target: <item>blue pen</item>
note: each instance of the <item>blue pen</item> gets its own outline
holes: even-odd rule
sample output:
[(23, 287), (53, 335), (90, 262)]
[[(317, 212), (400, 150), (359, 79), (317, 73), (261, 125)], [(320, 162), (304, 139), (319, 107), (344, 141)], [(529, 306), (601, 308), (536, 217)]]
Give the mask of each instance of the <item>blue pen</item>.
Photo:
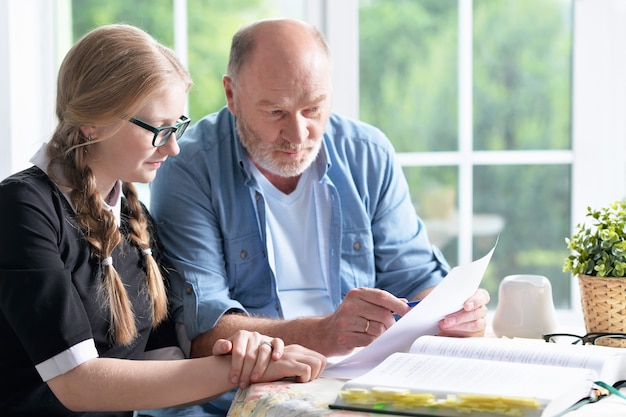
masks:
[[(413, 301), (407, 302), (407, 306), (411, 307), (411, 308), (417, 305), (422, 300), (415, 300), (417, 301)], [(394, 317), (396, 321), (400, 319), (401, 317), (400, 315), (396, 314), (394, 314)]]

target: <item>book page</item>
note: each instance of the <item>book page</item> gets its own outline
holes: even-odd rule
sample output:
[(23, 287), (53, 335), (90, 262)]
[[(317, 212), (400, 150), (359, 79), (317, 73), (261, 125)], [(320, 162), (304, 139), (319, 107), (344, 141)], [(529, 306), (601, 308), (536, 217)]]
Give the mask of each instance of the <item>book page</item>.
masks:
[(626, 379), (626, 354), (617, 348), (587, 345), (583, 346), (566, 344), (548, 343), (542, 341), (523, 339), (473, 338), (457, 338), (434, 336), (424, 336), (417, 339), (408, 351), (412, 353), (422, 353), (431, 355), (461, 357), (511, 362), (540, 364), (564, 367), (593, 369), (600, 379), (607, 383), (612, 384), (619, 380)]
[(588, 396), (596, 376), (593, 371), (586, 369), (491, 361), (485, 360), (403, 353), (397, 353), (392, 355), (372, 370), (364, 375), (347, 382), (342, 389), (403, 388), (416, 393), (431, 393), (438, 397), (444, 397), (448, 394), (470, 394), (519, 398), (533, 398), (538, 400), (542, 408), (549, 406), (551, 411), (557, 412), (565, 409), (582, 398)]

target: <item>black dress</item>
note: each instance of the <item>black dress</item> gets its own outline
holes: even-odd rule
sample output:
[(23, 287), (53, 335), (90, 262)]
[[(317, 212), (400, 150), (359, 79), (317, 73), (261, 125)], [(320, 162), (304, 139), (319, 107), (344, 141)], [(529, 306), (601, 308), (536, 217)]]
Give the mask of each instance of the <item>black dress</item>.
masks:
[[(102, 308), (99, 286), (101, 279), (101, 266), (99, 261), (91, 255), (83, 234), (76, 224), (74, 211), (62, 193), (43, 171), (36, 167), (31, 167), (4, 180), (0, 185), (0, 381), (0, 416), (28, 415), (37, 416), (131, 416), (132, 412), (110, 413), (72, 413), (60, 403), (34, 367), (80, 343), (93, 340), (99, 357), (139, 359), (146, 348), (151, 332), (150, 305), (145, 288), (145, 265), (139, 249), (127, 241), (120, 243), (112, 255), (114, 265), (125, 285), (135, 313), (139, 336), (131, 346), (116, 345), (110, 338), (108, 309)], [(128, 234), (127, 207), (126, 200), (122, 198), (120, 231), (124, 237)], [(159, 332), (167, 332), (166, 341), (173, 342), (170, 325), (159, 326)], [(160, 261), (157, 244), (153, 241), (151, 245), (154, 256)]]

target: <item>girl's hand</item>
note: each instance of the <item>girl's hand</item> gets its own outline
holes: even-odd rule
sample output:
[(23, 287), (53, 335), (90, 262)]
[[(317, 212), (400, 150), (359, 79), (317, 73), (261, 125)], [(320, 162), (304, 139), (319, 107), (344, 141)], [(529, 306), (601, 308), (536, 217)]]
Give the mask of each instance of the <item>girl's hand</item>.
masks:
[(300, 345), (293, 344), (285, 346), (284, 353), (280, 359), (275, 361), (271, 361), (265, 372), (257, 382), (268, 382), (278, 380), (289, 377), (295, 378), (296, 382), (308, 382), (319, 377), (326, 366), (326, 357), (318, 352), (311, 350)]
[(252, 332), (243, 330), (239, 330), (232, 336), (227, 339), (220, 339), (214, 344), (212, 352), (215, 356), (232, 354), (230, 377), (230, 382), (242, 388), (244, 388), (251, 383), (260, 381), (271, 362), (279, 360), (283, 355), (285, 347), (282, 339), (269, 337), (256, 332)]

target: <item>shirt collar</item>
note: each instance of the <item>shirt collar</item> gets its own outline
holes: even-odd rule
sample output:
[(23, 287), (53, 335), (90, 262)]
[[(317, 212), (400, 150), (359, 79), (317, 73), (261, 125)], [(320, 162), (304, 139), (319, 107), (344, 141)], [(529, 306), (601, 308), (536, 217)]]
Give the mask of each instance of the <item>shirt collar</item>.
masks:
[[(106, 201), (103, 200), (103, 207), (107, 210), (111, 211), (115, 217), (118, 227), (121, 225), (121, 195), (122, 197), (121, 186), (122, 182), (117, 180)], [(47, 154), (47, 144), (45, 141), (37, 152), (31, 157), (30, 162), (46, 173), (49, 177), (50, 159)], [(55, 183), (71, 206), (75, 212), (75, 207), (71, 201), (69, 188)], [(63, 178), (63, 174), (59, 172), (54, 172), (61, 178)]]

